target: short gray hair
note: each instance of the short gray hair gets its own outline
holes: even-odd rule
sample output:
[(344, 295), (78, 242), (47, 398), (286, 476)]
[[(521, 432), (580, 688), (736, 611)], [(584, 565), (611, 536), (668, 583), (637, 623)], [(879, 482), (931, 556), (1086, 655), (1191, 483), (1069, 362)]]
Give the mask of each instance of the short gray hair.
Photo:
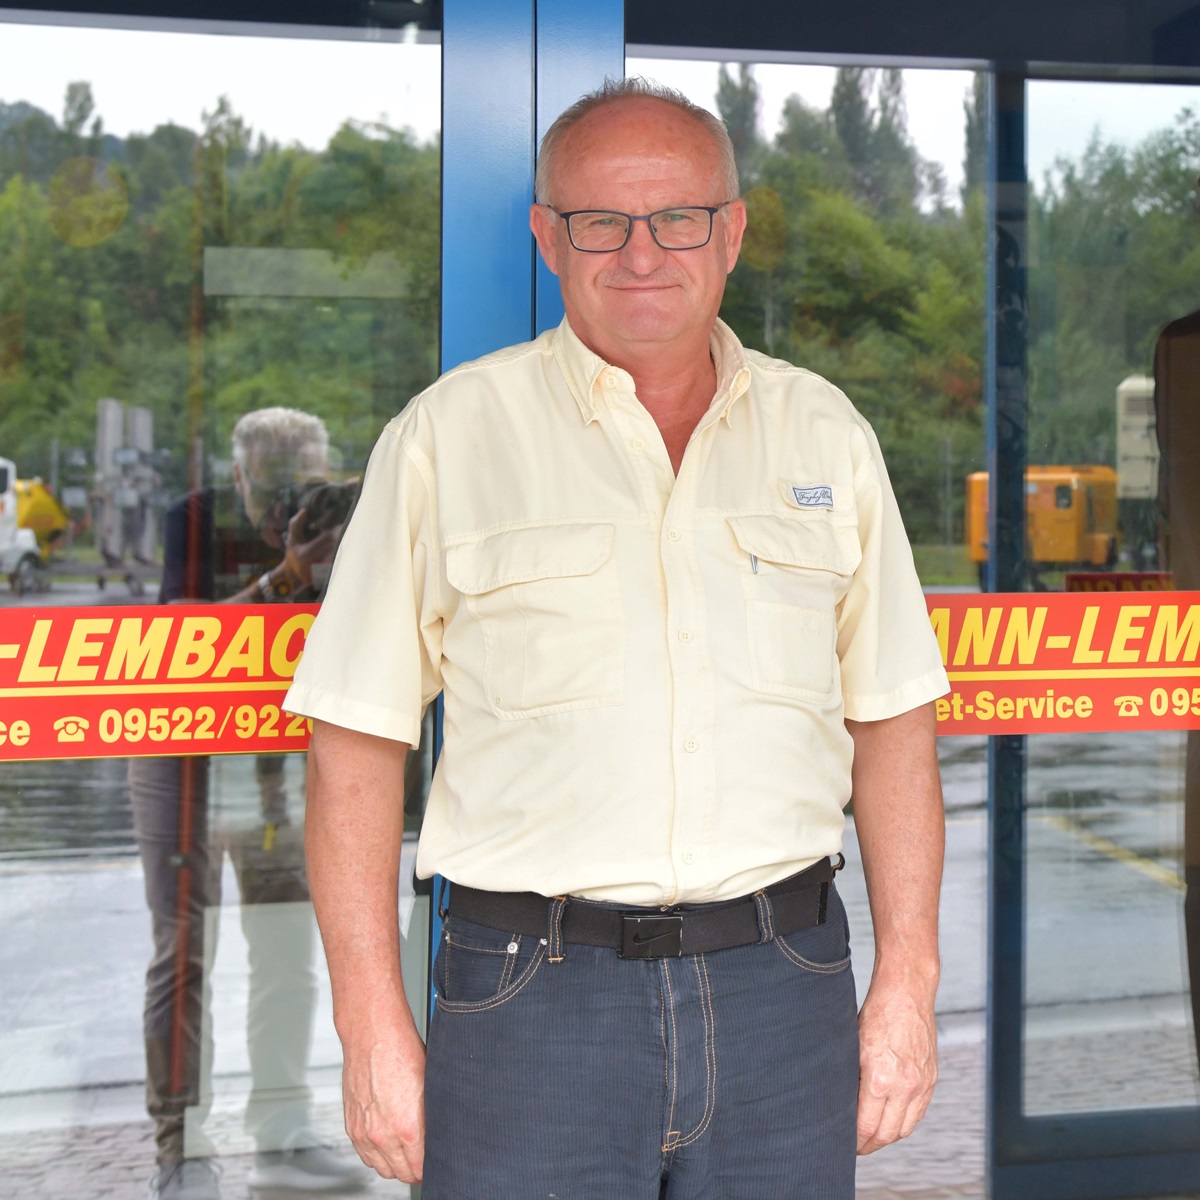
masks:
[(543, 137), (535, 173), (535, 198), (538, 203), (549, 204), (550, 185), (555, 175), (562, 139), (569, 130), (594, 111), (612, 102), (632, 98), (650, 98), (670, 105), (698, 122), (711, 136), (718, 153), (725, 200), (739, 198), (740, 188), (735, 153), (728, 131), (723, 121), (705, 108), (695, 104), (679, 91), (639, 76), (633, 76), (617, 80), (607, 78), (601, 86), (578, 100), (557, 117)]
[(231, 435), (233, 458), (243, 475), (247, 475), (249, 459), (253, 451), (258, 453), (260, 469), (264, 464), (272, 477), (270, 483), (298, 482), (325, 477), (328, 473), (328, 431), (322, 418), (292, 408), (274, 406), (248, 412), (236, 422)]

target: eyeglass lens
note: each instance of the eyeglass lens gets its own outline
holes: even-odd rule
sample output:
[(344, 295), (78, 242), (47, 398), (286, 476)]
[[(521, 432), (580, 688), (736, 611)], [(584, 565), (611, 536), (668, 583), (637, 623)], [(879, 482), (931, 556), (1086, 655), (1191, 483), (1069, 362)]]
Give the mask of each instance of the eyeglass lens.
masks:
[(619, 249), (628, 239), (633, 219), (646, 219), (656, 242), (665, 249), (688, 249), (702, 247), (711, 237), (712, 214), (708, 209), (700, 207), (683, 207), (653, 213), (646, 217), (634, 218), (627, 214), (604, 211), (576, 212), (569, 217), (569, 233), (572, 243), (580, 250), (605, 251)]

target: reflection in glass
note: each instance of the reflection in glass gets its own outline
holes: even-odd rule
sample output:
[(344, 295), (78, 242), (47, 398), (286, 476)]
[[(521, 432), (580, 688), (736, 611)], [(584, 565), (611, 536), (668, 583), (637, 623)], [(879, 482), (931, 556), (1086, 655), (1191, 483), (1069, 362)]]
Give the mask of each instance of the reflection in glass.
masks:
[[(0, 49), (0, 601), (2, 606), (175, 602), (293, 603), (320, 599), (338, 533), (379, 430), (436, 372), (439, 277), (438, 47), (431, 45), (3, 25)], [(352, 1189), (365, 1179), (341, 1133), (340, 1057), (306, 884), (302, 849), (304, 757), (247, 756), (9, 764), (0, 791), (0, 1178), (33, 1196), (89, 1188), (127, 1195), (203, 1197)], [(413, 853), (430, 772), (431, 728), (408, 768), (401, 947), (414, 1013), (424, 1012), (428, 898), (412, 894)], [(328, 95), (344, 97), (346, 111), (330, 111)]]
[[(1029, 85), (1030, 147), (1043, 169), (1030, 173), (1029, 480), (1054, 482), (1053, 504), (1040, 504), (1032, 481), (1027, 488), (1027, 549), (1032, 586), (1060, 590), (1110, 586), (1136, 590), (1171, 586), (1163, 572), (1186, 570), (1185, 537), (1165, 536), (1188, 526), (1193, 514), (1186, 489), (1161, 506), (1159, 445), (1182, 479), (1196, 478), (1196, 437), (1185, 432), (1189, 417), (1167, 429), (1153, 379), (1156, 341), (1165, 323), (1200, 305), (1200, 275), (1181, 266), (1196, 254), (1196, 178), (1200, 163), (1195, 88), (1036, 82)], [(1028, 859), (1026, 910), (1024, 1109), (1031, 1114), (1200, 1104), (1183, 923), (1186, 735), (1178, 732), (1030, 737), (1026, 783)], [(1112, 113), (1115, 96), (1124, 110), (1114, 139), (1097, 126), (1100, 112)], [(1074, 140), (1066, 113), (1095, 113)], [(1071, 554), (1047, 552), (1055, 535)]]

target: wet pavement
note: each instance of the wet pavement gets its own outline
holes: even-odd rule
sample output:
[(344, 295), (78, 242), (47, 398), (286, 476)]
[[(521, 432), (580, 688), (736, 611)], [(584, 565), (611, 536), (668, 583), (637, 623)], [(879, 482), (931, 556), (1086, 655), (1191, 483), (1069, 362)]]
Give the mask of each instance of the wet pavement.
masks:
[[(48, 1200), (75, 1194), (123, 1200), (144, 1196), (152, 1167), (151, 1129), (144, 1110), (140, 1018), (149, 933), (140, 866), (133, 852), (122, 766), (114, 764), (39, 764), (0, 783), (0, 1197), (4, 1200)], [(1028, 780), (1027, 867), (1026, 1104), (1030, 1112), (1091, 1111), (1098, 1100), (1122, 1108), (1200, 1103), (1185, 986), (1179, 871), (1182, 737), (1142, 733), (1110, 738), (1031, 738)], [(860, 1162), (858, 1194), (863, 1200), (972, 1199), (983, 1196), (986, 828), (983, 739), (957, 738), (940, 744), (948, 808), (947, 861), (942, 910), (944, 970), (939, 1000), (941, 1080), (927, 1119), (909, 1140)], [(227, 867), (213, 979), (213, 1113), (204, 1129), (220, 1150), (224, 1200), (247, 1197), (252, 1145), (240, 1125), (248, 1078), (245, 1032), (248, 981), (236, 886)], [(339, 1053), (323, 978), (308, 1074), (314, 1096), (313, 1127), (322, 1139), (345, 1148), (338, 1095)], [(869, 914), (852, 836), (847, 870), (838, 878), (851, 918), (860, 996), (867, 981), (872, 953)], [(251, 760), (220, 767), (231, 821), (252, 793)], [(366, 1195), (403, 1197), (400, 1185), (377, 1181)]]

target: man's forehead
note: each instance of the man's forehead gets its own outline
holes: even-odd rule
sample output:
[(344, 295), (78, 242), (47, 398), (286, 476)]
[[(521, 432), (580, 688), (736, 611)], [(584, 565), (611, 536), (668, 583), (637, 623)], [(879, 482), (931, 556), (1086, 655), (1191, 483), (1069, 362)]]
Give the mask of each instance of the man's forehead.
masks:
[(632, 142), (660, 147), (665, 150), (686, 148), (678, 146), (679, 141), (694, 142), (696, 148), (713, 146), (712, 134), (699, 119), (667, 101), (648, 96), (617, 97), (594, 108), (567, 131), (564, 142), (578, 151), (595, 150), (610, 144), (618, 145)]
[(650, 98), (639, 97), (612, 101), (588, 114), (564, 136), (559, 167), (561, 180), (568, 185), (573, 177), (602, 168), (606, 178), (618, 182), (622, 176), (640, 177), (645, 171), (657, 176), (720, 172), (720, 155), (712, 135), (699, 120), (665, 102)]

